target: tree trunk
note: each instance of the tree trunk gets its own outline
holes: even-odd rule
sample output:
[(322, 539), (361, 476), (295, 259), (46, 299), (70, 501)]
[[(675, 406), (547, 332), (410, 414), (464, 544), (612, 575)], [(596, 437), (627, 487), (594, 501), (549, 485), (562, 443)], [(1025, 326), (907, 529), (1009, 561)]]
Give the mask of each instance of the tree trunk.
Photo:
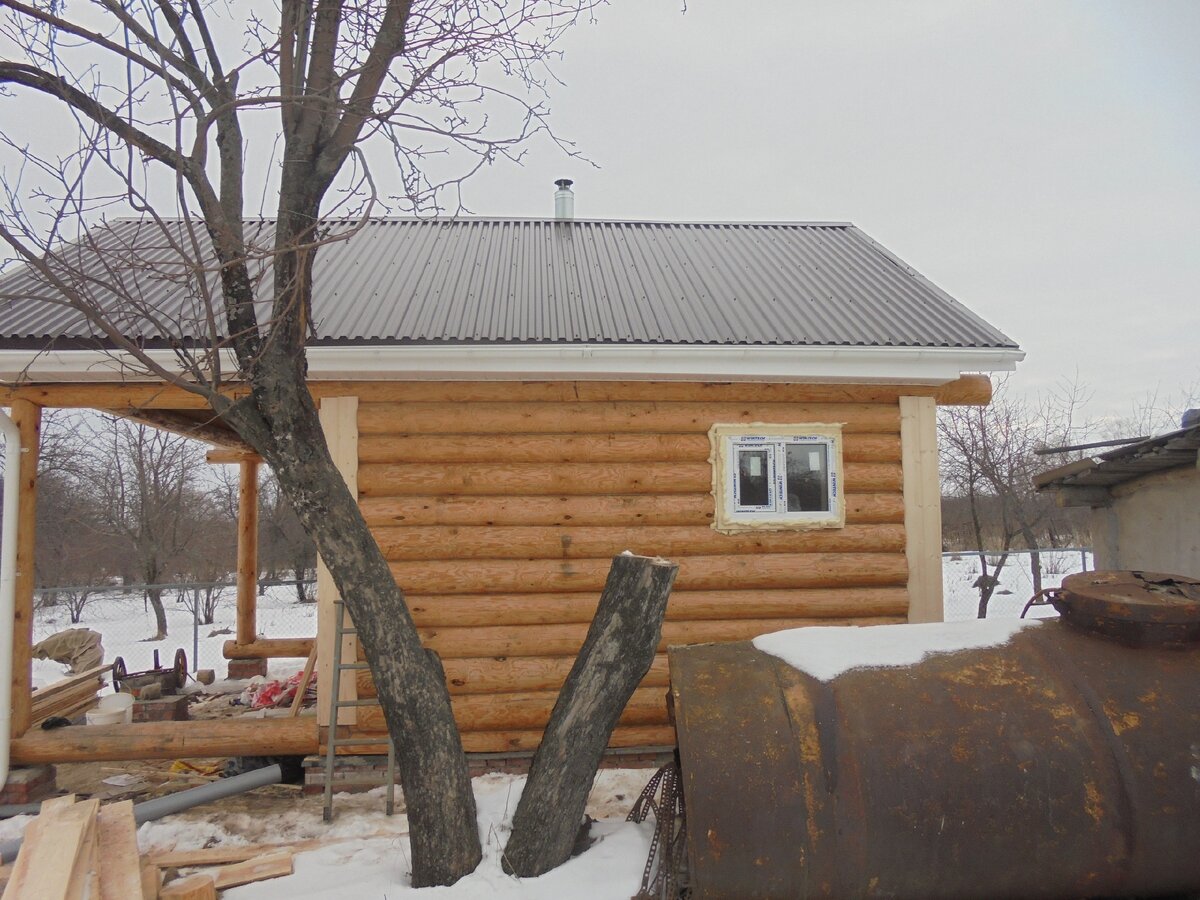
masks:
[(587, 637), (556, 702), (513, 820), (513, 831), (504, 853), (506, 869), (524, 878), (540, 875), (567, 861), (574, 846), (590, 790), (605, 747), (630, 696), (653, 662), (670, 591), (679, 566), (665, 560), (629, 555), (615, 557)]
[(162, 592), (160, 588), (154, 587), (146, 587), (146, 598), (154, 612), (156, 623), (156, 633), (152, 640), (157, 641), (165, 639), (168, 633), (164, 606), (162, 600)]
[[(292, 368), (297, 361), (268, 348), (257, 362), (252, 384), (255, 410), (265, 421), (242, 416), (237, 404), (221, 412), (266, 459), (301, 522), (312, 537), (344, 600), (364, 648), (393, 741), (410, 823), (413, 885), (419, 887), (450, 884), (475, 869), (481, 857), (475, 806), (467, 765), (440, 664), (424, 650), (402, 593), (331, 456), (303, 375)], [(264, 423), (270, 435), (261, 434)]]

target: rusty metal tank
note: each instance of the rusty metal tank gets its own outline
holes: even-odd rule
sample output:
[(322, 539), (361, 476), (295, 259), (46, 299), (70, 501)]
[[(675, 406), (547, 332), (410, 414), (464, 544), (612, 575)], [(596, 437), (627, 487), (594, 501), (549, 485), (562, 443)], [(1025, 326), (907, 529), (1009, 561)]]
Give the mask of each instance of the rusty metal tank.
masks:
[(1155, 896), (1200, 891), (1200, 581), (1148, 573), (1097, 573), (1072, 575), (1052, 600), (1062, 616), (1022, 628), (1001, 645), (932, 654), (911, 665), (855, 668), (824, 681), (746, 643), (670, 648), (671, 688), (687, 813), (689, 877), (695, 898), (892, 897), (902, 898)]

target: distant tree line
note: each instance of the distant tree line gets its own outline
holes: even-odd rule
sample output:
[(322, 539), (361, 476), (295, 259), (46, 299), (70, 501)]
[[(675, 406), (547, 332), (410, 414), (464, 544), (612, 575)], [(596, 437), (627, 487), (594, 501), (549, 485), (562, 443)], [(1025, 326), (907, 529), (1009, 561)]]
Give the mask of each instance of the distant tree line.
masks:
[[(73, 623), (79, 622), (86, 604), (99, 592), (123, 585), (146, 585), (143, 598), (155, 615), (155, 640), (167, 637), (163, 584), (187, 586), (172, 589), (204, 625), (212, 623), (221, 592), (212, 584), (235, 579), (239, 475), (234, 467), (208, 465), (205, 445), (124, 419), (98, 414), (49, 411), (44, 420), (38, 484), (35, 577), (43, 605), (65, 605)], [(265, 580), (295, 580), (298, 602), (311, 601), (311, 590), (303, 583), (314, 576), (316, 552), (271, 475), (266, 473), (260, 486), (259, 539), (259, 577)]]

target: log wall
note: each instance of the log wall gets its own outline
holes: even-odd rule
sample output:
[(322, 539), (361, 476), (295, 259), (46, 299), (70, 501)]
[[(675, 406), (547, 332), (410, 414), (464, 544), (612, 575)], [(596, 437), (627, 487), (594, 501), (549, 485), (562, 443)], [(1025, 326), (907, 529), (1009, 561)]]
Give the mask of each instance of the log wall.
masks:
[[(900, 386), (813, 385), (400, 383), (360, 387), (358, 411), (358, 487), (361, 507), (401, 585), (426, 645), (441, 654), (466, 750), (493, 752), (534, 748), (587, 629), (613, 555), (624, 551), (668, 557), (680, 565), (657, 661), (630, 702), (612, 739), (613, 747), (672, 744), (665, 705), (667, 644), (743, 640), (765, 632), (808, 625), (904, 622), (909, 609), (899, 397), (909, 392)], [(831, 530), (719, 534), (709, 527), (714, 515), (707, 431), (716, 423), (843, 423), (847, 527)], [(377, 734), (384, 726), (378, 707), (363, 707), (355, 730)], [(356, 679), (359, 697), (375, 695), (368, 673)]]

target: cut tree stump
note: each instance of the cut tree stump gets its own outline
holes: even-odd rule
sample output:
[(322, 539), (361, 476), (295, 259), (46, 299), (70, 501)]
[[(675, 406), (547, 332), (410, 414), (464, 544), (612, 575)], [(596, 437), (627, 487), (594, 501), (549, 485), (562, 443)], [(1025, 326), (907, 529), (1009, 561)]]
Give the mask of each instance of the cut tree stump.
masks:
[(679, 566), (663, 559), (623, 554), (614, 558), (587, 638), (559, 694), (540, 745), (532, 762), (529, 778), (513, 819), (513, 831), (504, 853), (505, 869), (524, 878), (541, 875), (566, 861), (572, 853), (583, 817), (587, 799), (604, 750), (625, 706), (653, 662), (670, 592)]

